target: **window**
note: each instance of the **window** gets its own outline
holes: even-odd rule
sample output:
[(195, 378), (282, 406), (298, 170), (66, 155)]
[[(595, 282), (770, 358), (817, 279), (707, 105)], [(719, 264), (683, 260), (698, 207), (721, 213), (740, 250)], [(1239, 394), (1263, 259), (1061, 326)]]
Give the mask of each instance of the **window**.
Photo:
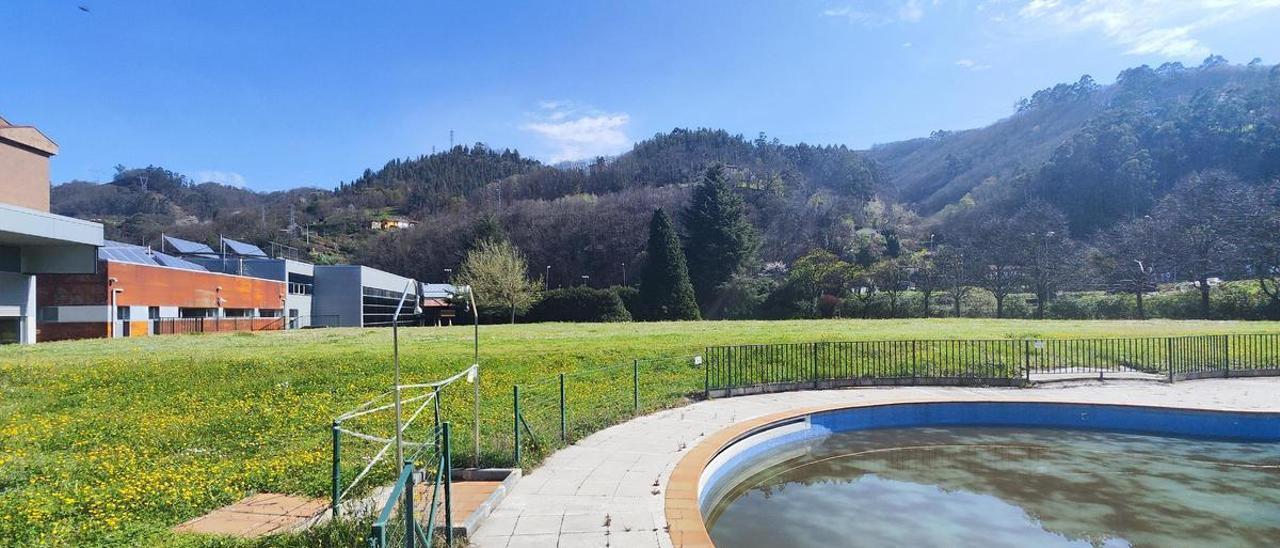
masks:
[(217, 312), (217, 308), (179, 308), (179, 318), (205, 318), (216, 317)]
[(21, 319), (17, 318), (0, 318), (0, 344), (15, 344), (21, 342)]
[(124, 321), (130, 320), (130, 307), (126, 306), (117, 306), (116, 319)]
[(152, 320), (159, 319), (160, 317), (160, 308), (157, 306), (148, 307), (148, 318)]
[(42, 307), (37, 310), (37, 321), (42, 322), (59, 322), (59, 312), (60, 308), (56, 306), (48, 306), (46, 307)]
[(230, 318), (246, 318), (254, 316), (254, 309), (236, 309), (228, 308), (224, 310), (224, 316)]
[(295, 295), (310, 295), (313, 293), (314, 277), (302, 274), (293, 273), (289, 273), (287, 277), (288, 285), (288, 293)]

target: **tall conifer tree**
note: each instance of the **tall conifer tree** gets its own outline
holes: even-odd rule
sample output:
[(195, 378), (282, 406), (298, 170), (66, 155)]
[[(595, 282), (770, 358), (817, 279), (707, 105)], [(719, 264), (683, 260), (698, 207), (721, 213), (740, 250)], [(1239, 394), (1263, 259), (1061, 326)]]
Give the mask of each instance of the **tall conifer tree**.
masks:
[(676, 233), (668, 216), (660, 209), (656, 209), (651, 220), (646, 261), (642, 272), (638, 297), (641, 312), (640, 319), (651, 320), (698, 320), (700, 317), (684, 256)]
[(756, 249), (758, 241), (755, 229), (747, 218), (743, 200), (734, 191), (726, 180), (723, 168), (717, 164), (708, 169), (702, 181), (694, 191), (690, 205), (683, 215), (686, 234), (686, 253), (690, 276), (703, 315), (715, 316), (721, 287), (748, 262)]

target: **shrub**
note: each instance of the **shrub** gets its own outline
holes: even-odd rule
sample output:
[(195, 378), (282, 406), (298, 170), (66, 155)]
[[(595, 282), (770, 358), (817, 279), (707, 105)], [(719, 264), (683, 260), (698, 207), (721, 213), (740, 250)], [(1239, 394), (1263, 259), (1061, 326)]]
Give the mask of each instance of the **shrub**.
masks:
[(610, 289), (597, 289), (586, 287), (570, 287), (542, 292), (542, 297), (530, 310), (526, 316), (527, 321), (600, 322), (617, 322), (630, 321), (632, 318), (617, 291)]
[(614, 291), (622, 302), (625, 308), (633, 318), (637, 315), (639, 303), (638, 297), (640, 291), (634, 286), (614, 286), (610, 289)]

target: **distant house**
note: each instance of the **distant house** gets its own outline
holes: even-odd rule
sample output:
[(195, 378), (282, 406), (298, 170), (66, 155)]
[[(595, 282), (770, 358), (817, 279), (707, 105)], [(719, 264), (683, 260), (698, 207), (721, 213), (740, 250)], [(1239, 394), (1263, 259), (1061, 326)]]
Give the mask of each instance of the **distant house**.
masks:
[(382, 231), (389, 231), (410, 228), (416, 226), (417, 222), (412, 220), (400, 217), (390, 217), (371, 221), (370, 226), (371, 229)]

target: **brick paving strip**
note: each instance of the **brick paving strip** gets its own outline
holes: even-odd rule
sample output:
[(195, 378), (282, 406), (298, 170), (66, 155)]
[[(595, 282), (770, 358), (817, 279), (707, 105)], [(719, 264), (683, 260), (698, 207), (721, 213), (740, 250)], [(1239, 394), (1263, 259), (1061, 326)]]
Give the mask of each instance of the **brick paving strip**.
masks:
[(711, 547), (697, 507), (696, 486), (705, 459), (736, 433), (755, 424), (810, 408), (927, 401), (1018, 401), (1119, 404), (1231, 410), (1280, 411), (1280, 378), (1198, 380), (1171, 384), (1130, 381), (1060, 385), (1032, 389), (924, 387), (868, 388), (768, 394), (711, 400), (646, 416), (603, 430), (551, 455), (540, 467), (527, 474), (479, 527), (470, 542), (477, 548), (560, 547)]
[(253, 496), (184, 523), (174, 528), (177, 532), (225, 535), (246, 538), (253, 538), (300, 528), (328, 509), (328, 501), (268, 493)]

